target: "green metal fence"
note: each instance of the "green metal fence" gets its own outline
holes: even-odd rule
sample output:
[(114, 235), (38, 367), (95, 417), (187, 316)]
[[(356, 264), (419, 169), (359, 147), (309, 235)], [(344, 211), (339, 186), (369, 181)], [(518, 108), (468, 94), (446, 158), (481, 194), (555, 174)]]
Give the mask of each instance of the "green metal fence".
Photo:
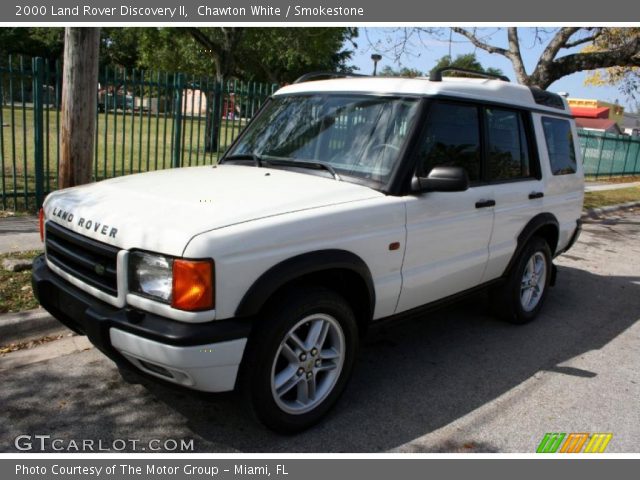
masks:
[[(105, 68), (100, 69), (96, 98), (98, 108), (93, 170), (94, 180), (157, 169), (213, 164), (236, 137), (277, 86), (232, 80), (221, 82), (212, 77), (159, 72)], [(57, 189), (60, 148), (59, 138), (62, 66), (59, 62), (54, 63), (38, 58), (8, 57), (0, 66), (0, 159), (1, 176), (0, 209), (35, 210), (47, 193)]]
[(618, 135), (586, 130), (579, 130), (579, 136), (583, 159), (585, 175), (592, 178), (599, 178), (640, 174), (640, 137), (633, 137), (625, 135)]

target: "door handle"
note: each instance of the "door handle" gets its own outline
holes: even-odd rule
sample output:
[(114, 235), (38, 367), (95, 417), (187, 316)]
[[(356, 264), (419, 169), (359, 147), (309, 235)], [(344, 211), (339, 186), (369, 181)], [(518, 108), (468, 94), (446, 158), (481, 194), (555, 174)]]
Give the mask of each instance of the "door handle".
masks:
[(528, 198), (531, 199), (537, 199), (545, 197), (543, 192), (533, 192), (529, 194)]
[(475, 203), (475, 205), (476, 208), (483, 208), (492, 207), (496, 205), (496, 204), (495, 200), (482, 200)]

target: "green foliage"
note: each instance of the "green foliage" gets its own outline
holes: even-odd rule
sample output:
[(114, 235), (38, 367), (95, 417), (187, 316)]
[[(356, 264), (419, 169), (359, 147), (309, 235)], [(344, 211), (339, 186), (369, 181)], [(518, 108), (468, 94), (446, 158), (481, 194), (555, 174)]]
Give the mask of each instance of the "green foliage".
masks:
[[(232, 72), (228, 75), (248, 80), (282, 84), (291, 82), (301, 75), (313, 70), (352, 71), (348, 64), (354, 52), (345, 48), (357, 36), (357, 28), (236, 28), (234, 34), (230, 35), (219, 27), (199, 27), (197, 32), (202, 35), (209, 45), (198, 42), (188, 29), (170, 28), (140, 29), (138, 65), (143, 68), (182, 72), (199, 75), (214, 75), (218, 67), (216, 61), (225, 62), (223, 68)], [(216, 50), (211, 49), (211, 45), (216, 45)]]
[[(103, 27), (101, 33), (100, 66), (135, 68), (173, 72), (180, 71), (188, 74), (213, 76), (219, 68), (225, 74), (248, 80), (273, 83), (289, 83), (304, 73), (317, 70), (340, 71), (353, 71), (349, 64), (356, 47), (354, 40), (358, 34), (357, 29), (352, 27), (288, 28), (233, 28), (213, 27), (185, 28), (163, 27), (144, 28), (122, 27)], [(0, 57), (5, 57), (9, 54), (21, 54), (27, 56), (42, 56), (51, 60), (62, 59), (64, 44), (64, 28), (6, 28), (0, 29)], [(209, 45), (197, 40), (193, 34), (196, 30)], [(210, 45), (216, 46), (215, 52)]]
[(380, 71), (379, 76), (388, 77), (402, 77), (413, 78), (420, 77), (424, 75), (421, 71), (413, 68), (403, 67), (399, 70), (395, 70), (387, 65)]
[[(636, 66), (612, 66), (605, 69), (593, 70), (584, 81), (585, 85), (597, 86), (606, 85), (617, 86), (620, 91), (629, 99), (637, 99), (638, 91), (640, 88), (640, 68), (636, 59)], [(593, 43), (583, 48), (582, 52), (587, 53), (619, 49), (625, 45), (640, 37), (640, 28), (622, 27), (612, 27), (610, 28), (603, 28)], [(636, 57), (640, 56), (640, 53), (636, 53)]]
[(300, 76), (311, 71), (331, 71), (350, 72), (354, 70), (347, 65), (353, 54), (353, 50), (345, 49), (344, 45), (356, 46), (353, 42), (358, 33), (356, 28), (317, 27), (313, 28), (255, 28), (247, 29), (237, 55), (237, 73), (243, 78), (272, 83), (290, 83)]
[(140, 29), (138, 40), (139, 41), (137, 66), (141, 69), (167, 71), (171, 72), (178, 71), (195, 75), (213, 75), (215, 71), (215, 64), (212, 56), (187, 33), (186, 29), (160, 27), (162, 28), (146, 28)]
[(316, 70), (343, 71), (352, 71), (347, 64), (354, 52), (343, 47), (350, 42), (352, 46), (356, 46), (353, 40), (357, 35), (357, 28), (245, 28), (199, 27), (186, 30), (199, 46), (197, 50), (200, 54), (212, 59), (216, 69), (223, 76), (234, 76), (249, 80), (274, 83), (288, 83), (305, 73)]
[[(486, 68), (482, 66), (473, 53), (457, 55), (453, 61), (450, 56), (446, 55), (439, 59), (436, 64), (431, 70), (432, 72), (439, 68), (450, 67), (454, 67), (497, 75), (504, 75), (500, 69), (490, 68)], [(387, 77), (403, 77), (412, 78), (426, 76), (423, 72), (414, 68), (403, 67), (398, 70), (393, 69), (392, 67), (387, 65), (380, 71), (379, 75)], [(462, 73), (452, 72), (444, 73), (445, 76), (462, 76), (469, 77), (472, 75), (466, 75)]]
[[(475, 53), (470, 53), (466, 54), (458, 55), (453, 59), (448, 55), (441, 57), (431, 71), (432, 72), (438, 69), (448, 67), (453, 67), (477, 71), (494, 75), (503, 75), (502, 71), (491, 67), (487, 68), (483, 67), (477, 59)], [(471, 76), (463, 73), (455, 72), (448, 72), (443, 75), (448, 76), (467, 77)]]
[(2, 62), (9, 55), (23, 55), (32, 57), (39, 56), (54, 61), (62, 58), (64, 46), (64, 28), (37, 27), (10, 27), (8, 28), (0, 28), (0, 58)]
[(127, 68), (132, 68), (136, 67), (139, 61), (140, 53), (140, 41), (146, 29), (134, 28), (109, 27), (101, 29), (100, 62), (101, 65), (116, 66)]

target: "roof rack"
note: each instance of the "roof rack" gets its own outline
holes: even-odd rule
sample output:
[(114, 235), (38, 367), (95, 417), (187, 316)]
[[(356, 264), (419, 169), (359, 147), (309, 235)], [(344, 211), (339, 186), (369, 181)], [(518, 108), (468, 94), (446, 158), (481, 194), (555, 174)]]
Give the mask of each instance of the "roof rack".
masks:
[(352, 73), (334, 72), (319, 71), (317, 72), (312, 72), (305, 74), (301, 76), (292, 83), (295, 84), (305, 82), (314, 79), (327, 77), (330, 78), (343, 78), (362, 77), (366, 77), (369, 75), (365, 75)]
[(451, 71), (469, 74), (484, 78), (492, 79), (496, 79), (508, 82), (511, 80), (506, 76), (502, 75), (498, 75), (480, 71), (460, 68), (456, 67), (444, 67), (435, 70), (431, 72), (429, 76), (429, 80), (435, 82), (442, 82), (442, 73), (445, 72)]

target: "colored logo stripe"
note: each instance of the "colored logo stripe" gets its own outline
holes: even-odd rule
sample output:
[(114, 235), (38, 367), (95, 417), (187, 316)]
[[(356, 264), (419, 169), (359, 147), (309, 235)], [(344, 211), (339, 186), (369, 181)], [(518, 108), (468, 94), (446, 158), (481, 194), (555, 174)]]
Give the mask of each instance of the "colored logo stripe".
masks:
[(591, 438), (585, 449), (584, 453), (603, 453), (605, 450), (612, 437), (612, 433), (595, 433)]
[(570, 433), (567, 438), (560, 450), (560, 453), (579, 453), (585, 443), (589, 437), (589, 433)]
[[(536, 453), (603, 453), (606, 449), (613, 436), (612, 433), (594, 433), (592, 434), (583, 432), (579, 433), (546, 433), (537, 448)], [(586, 448), (582, 449), (586, 443)]]
[(536, 451), (538, 453), (555, 453), (558, 449), (560, 445), (566, 434), (564, 433), (546, 433), (538, 447)]

